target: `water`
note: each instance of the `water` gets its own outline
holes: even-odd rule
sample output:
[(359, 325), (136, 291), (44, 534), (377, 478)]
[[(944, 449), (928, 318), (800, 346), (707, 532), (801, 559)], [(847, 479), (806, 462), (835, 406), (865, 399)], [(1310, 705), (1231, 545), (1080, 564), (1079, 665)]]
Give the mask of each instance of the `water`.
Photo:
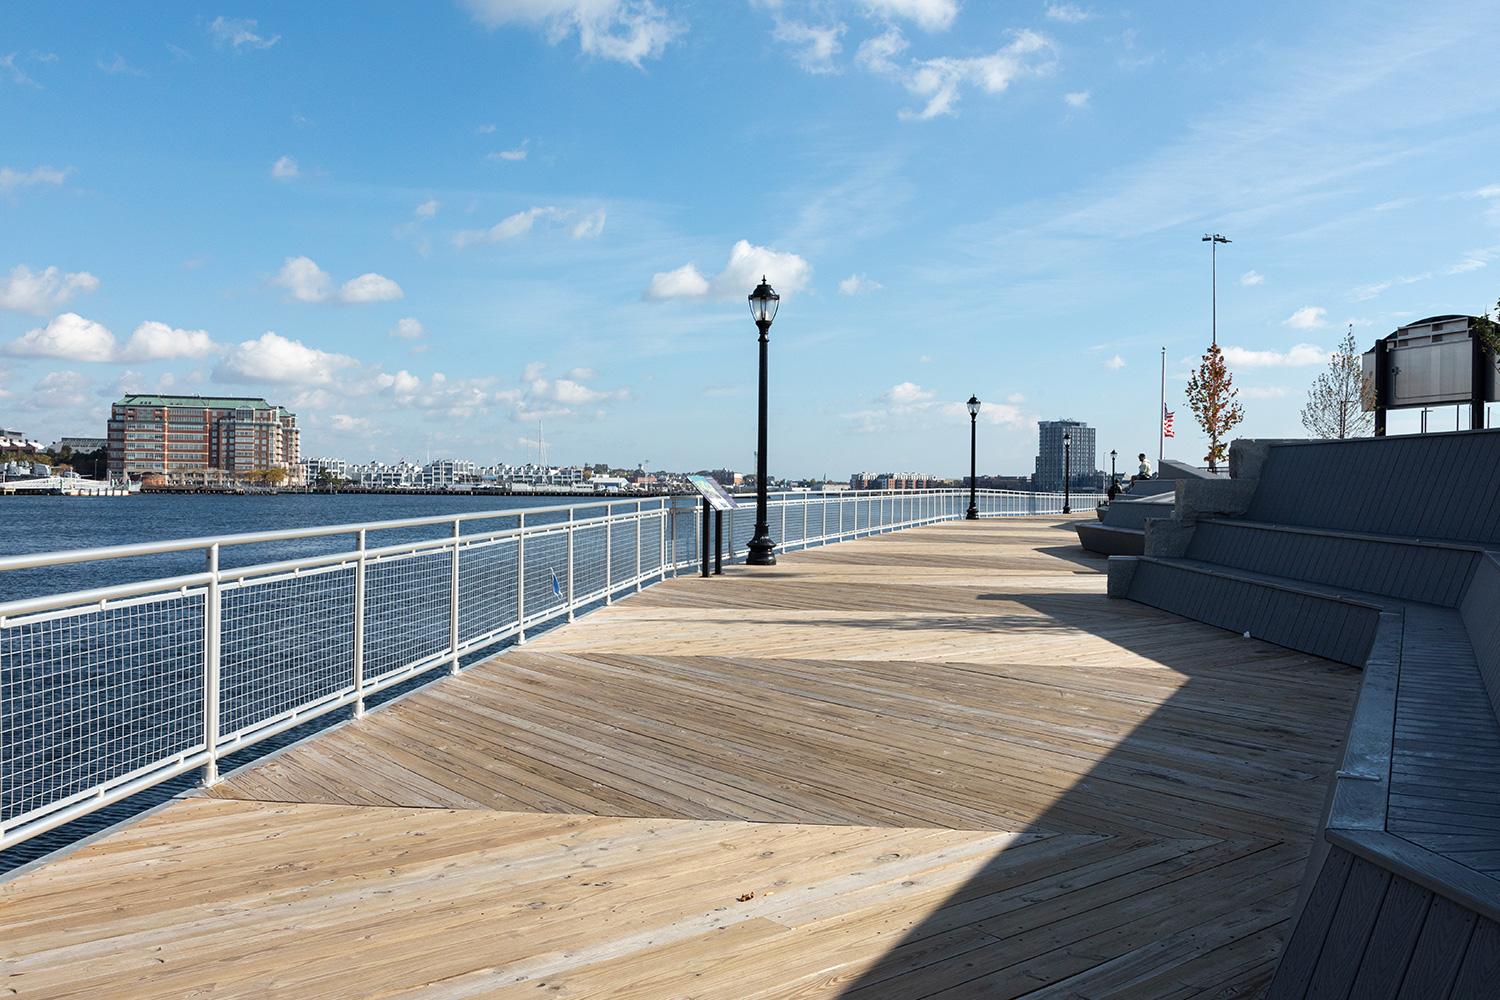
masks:
[[(0, 498), (0, 555), (30, 554), (165, 540), (494, 511), (514, 511), (576, 503), (589, 504), (577, 517), (602, 515), (604, 501), (550, 496), (540, 497), (376, 494), (284, 494), (268, 495), (142, 494), (128, 497), (92, 498), (46, 496)], [(0, 572), (0, 602), (113, 585), (137, 580), (202, 572), (205, 563), (201, 550), (78, 565)], [(220, 556), (222, 567), (246, 566), (354, 548), (352, 533), (324, 538), (300, 539), (225, 548)], [(374, 533), (367, 542), (372, 546), (448, 536), (452, 528), (446, 525)], [(514, 517), (481, 524), (466, 524), (464, 532), (514, 527)]]

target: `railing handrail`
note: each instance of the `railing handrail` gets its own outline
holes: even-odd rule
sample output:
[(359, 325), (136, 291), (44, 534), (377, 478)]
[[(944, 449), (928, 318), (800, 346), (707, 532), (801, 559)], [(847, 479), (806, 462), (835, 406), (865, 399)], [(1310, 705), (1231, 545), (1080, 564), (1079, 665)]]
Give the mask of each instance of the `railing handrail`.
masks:
[[(216, 545), (222, 547), (353, 534), (360, 532), (395, 530), (517, 516), (523, 512), (528, 516), (611, 505), (657, 503), (661, 508), (680, 498), (698, 499), (697, 494), (658, 494), (649, 496), (581, 499), (574, 503), (439, 515), (379, 521), (359, 522), (196, 537), (0, 557), (0, 572), (88, 562), (201, 550)], [(906, 490), (852, 490), (838, 491), (784, 490), (770, 495), (781, 498), (800, 497), (821, 499), (953, 493), (956, 487)], [(1064, 494), (980, 489), (978, 494), (1046, 497), (1059, 497)], [(754, 497), (755, 493), (735, 493), (735, 498)]]

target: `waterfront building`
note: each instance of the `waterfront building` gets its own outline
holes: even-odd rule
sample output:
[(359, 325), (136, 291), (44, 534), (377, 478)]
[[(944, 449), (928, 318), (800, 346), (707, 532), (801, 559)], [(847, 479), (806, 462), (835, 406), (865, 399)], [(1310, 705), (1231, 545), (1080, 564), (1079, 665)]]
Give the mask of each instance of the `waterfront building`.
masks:
[(1043, 492), (1062, 492), (1064, 483), (1065, 450), (1063, 438), (1065, 434), (1071, 437), (1070, 448), (1069, 475), (1072, 489), (1094, 489), (1098, 487), (1100, 474), (1095, 467), (1096, 445), (1096, 430), (1079, 420), (1038, 421), (1039, 448), (1036, 460), (1034, 482), (1036, 490)]
[(91, 437), (73, 437), (63, 436), (54, 444), (53, 449), (57, 451), (67, 448), (74, 452), (92, 452), (106, 449), (108, 443), (107, 438)]
[(345, 460), (332, 458), (303, 458), (299, 463), (302, 468), (302, 482), (312, 485), (318, 481), (324, 472), (338, 480), (347, 479), (348, 469), (348, 464)]
[(865, 490), (876, 489), (880, 490), (921, 489), (934, 488), (942, 483), (935, 475), (927, 474), (886, 472), (882, 473), (861, 472), (853, 474), (850, 479), (849, 485), (852, 490)]
[(113, 404), (108, 425), (108, 466), (111, 477), (137, 479), (154, 474), (181, 485), (215, 484), (234, 480), (256, 469), (284, 469), (289, 484), (301, 484), (302, 467), (299, 462), (299, 432), (296, 415), (259, 397), (218, 397), (130, 394)]
[(476, 463), (472, 461), (453, 459), (442, 459), (428, 463), (422, 470), (421, 485), (429, 489), (450, 489), (456, 486), (472, 486), (480, 482), (481, 478)]
[(24, 452), (35, 453), (41, 450), (40, 442), (26, 439), (24, 434), (21, 430), (0, 429), (0, 450), (14, 452)]

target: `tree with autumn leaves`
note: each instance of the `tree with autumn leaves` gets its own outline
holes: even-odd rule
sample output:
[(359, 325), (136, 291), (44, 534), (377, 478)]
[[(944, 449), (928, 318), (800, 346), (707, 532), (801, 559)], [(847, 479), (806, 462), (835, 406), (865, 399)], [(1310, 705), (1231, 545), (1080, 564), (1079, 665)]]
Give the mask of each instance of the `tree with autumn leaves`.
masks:
[(1226, 366), (1221, 349), (1214, 343), (1203, 357), (1199, 369), (1190, 375), (1186, 390), (1187, 401), (1199, 425), (1210, 438), (1210, 449), (1205, 457), (1210, 472), (1216, 472), (1218, 463), (1226, 457), (1228, 432), (1243, 420), (1243, 409), (1237, 398), (1238, 390), (1232, 386), (1232, 377)]

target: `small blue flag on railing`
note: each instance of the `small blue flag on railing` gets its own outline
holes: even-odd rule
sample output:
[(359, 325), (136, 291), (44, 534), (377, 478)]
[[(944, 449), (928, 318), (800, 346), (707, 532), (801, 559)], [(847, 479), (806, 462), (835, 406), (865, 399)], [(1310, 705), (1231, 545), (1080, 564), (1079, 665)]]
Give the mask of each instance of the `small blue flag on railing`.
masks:
[(562, 589), (558, 578), (554, 570), (548, 570), (551, 574), (551, 584), (554, 595), (560, 599), (562, 596)]

